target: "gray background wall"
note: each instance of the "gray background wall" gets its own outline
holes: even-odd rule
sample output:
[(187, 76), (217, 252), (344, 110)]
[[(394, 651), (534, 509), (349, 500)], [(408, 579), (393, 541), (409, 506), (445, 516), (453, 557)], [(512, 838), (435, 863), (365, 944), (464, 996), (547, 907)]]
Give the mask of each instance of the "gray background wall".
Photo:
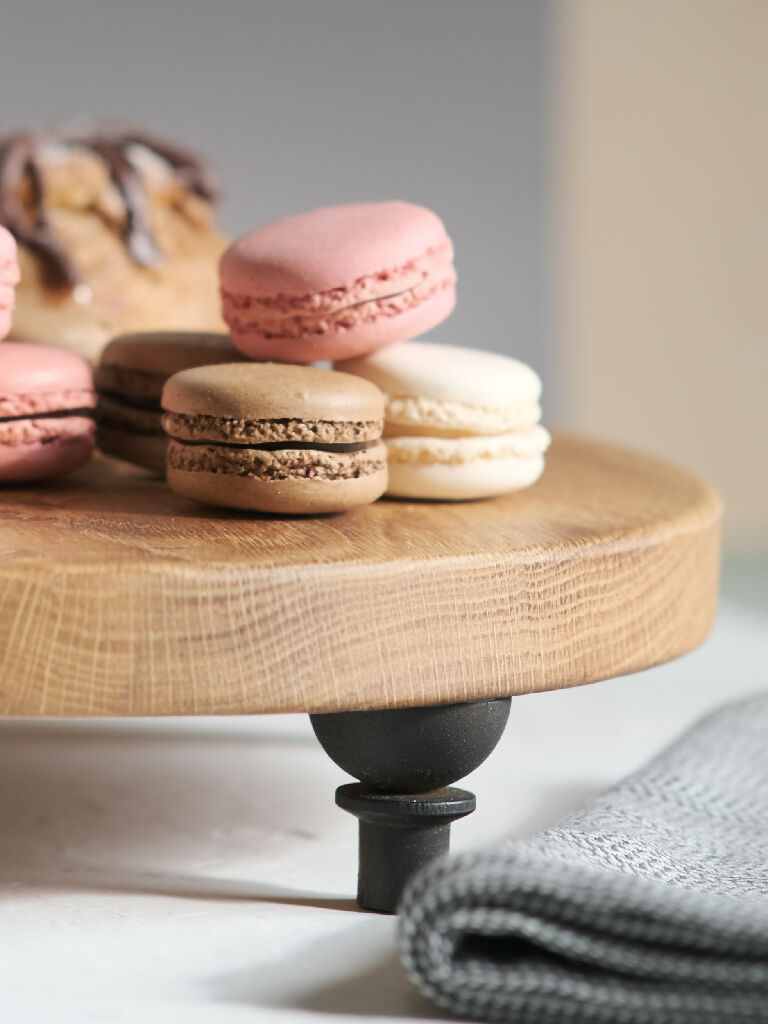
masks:
[(432, 338), (508, 352), (534, 364), (547, 379), (550, 373), (546, 259), (546, 218), (548, 109), (547, 26), (550, 5), (534, 0), (277, 0), (133, 0), (0, 0), (0, 129), (46, 124), (84, 114), (130, 118), (214, 157), (228, 186), (221, 222), (234, 235), (281, 214), (356, 199), (406, 198), (433, 207), (444, 219), (456, 244), (460, 286), (456, 313)]

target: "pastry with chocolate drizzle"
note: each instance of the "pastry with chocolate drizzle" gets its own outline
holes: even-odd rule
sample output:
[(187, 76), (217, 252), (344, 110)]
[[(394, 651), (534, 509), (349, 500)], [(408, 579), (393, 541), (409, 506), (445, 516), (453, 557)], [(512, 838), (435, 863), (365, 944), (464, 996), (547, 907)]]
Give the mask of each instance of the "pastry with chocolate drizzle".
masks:
[(185, 150), (139, 131), (44, 134), (19, 133), (0, 138), (0, 222), (16, 237), (23, 280), (17, 292), (12, 336), (17, 339), (60, 345), (96, 361), (108, 339), (121, 332), (158, 329), (208, 331), (221, 330), (216, 263), (227, 241), (216, 229), (212, 210), (218, 195), (218, 180), (209, 165)]

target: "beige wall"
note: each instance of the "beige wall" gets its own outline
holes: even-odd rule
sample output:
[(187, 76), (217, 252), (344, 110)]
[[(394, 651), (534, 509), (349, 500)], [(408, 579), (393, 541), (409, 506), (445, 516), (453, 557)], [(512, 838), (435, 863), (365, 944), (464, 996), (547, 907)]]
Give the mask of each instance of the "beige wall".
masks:
[(563, 419), (576, 428), (654, 450), (695, 469), (718, 485), (726, 500), (726, 540), (731, 549), (768, 545), (768, 0), (561, 0), (558, 11), (556, 146), (557, 196), (555, 245), (559, 299), (556, 330)]

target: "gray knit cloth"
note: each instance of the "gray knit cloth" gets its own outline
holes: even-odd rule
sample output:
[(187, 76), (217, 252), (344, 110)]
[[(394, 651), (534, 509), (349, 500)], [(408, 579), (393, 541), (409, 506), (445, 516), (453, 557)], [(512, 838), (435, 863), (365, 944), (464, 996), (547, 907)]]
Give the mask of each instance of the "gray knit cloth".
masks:
[(426, 995), (459, 1017), (530, 1024), (593, 1024), (737, 1024), (768, 1020), (768, 696), (728, 706), (705, 719), (641, 771), (551, 829), (527, 841), (509, 841), (491, 849), (433, 863), (409, 884), (401, 904), (400, 949), (409, 973)]

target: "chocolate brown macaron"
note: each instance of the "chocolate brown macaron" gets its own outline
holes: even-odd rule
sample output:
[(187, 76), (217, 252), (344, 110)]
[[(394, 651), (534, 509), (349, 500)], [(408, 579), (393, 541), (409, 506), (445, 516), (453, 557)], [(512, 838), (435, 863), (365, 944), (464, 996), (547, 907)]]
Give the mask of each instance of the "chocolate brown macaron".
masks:
[(196, 366), (237, 361), (243, 359), (226, 334), (187, 332), (143, 332), (117, 336), (106, 346), (95, 372), (95, 381), (98, 394), (97, 431), (97, 446), (104, 453), (133, 463), (162, 475), (165, 471), (167, 440), (161, 421), (161, 397), (163, 388), (168, 378), (179, 371)]
[(278, 514), (318, 514), (341, 511), (375, 501), (387, 489), (387, 452), (381, 440), (385, 398), (374, 384), (352, 375), (313, 367), (267, 363), (199, 367), (180, 372), (168, 381), (162, 393), (163, 425), (171, 440), (168, 447), (167, 478), (171, 488), (182, 495), (213, 505)]

